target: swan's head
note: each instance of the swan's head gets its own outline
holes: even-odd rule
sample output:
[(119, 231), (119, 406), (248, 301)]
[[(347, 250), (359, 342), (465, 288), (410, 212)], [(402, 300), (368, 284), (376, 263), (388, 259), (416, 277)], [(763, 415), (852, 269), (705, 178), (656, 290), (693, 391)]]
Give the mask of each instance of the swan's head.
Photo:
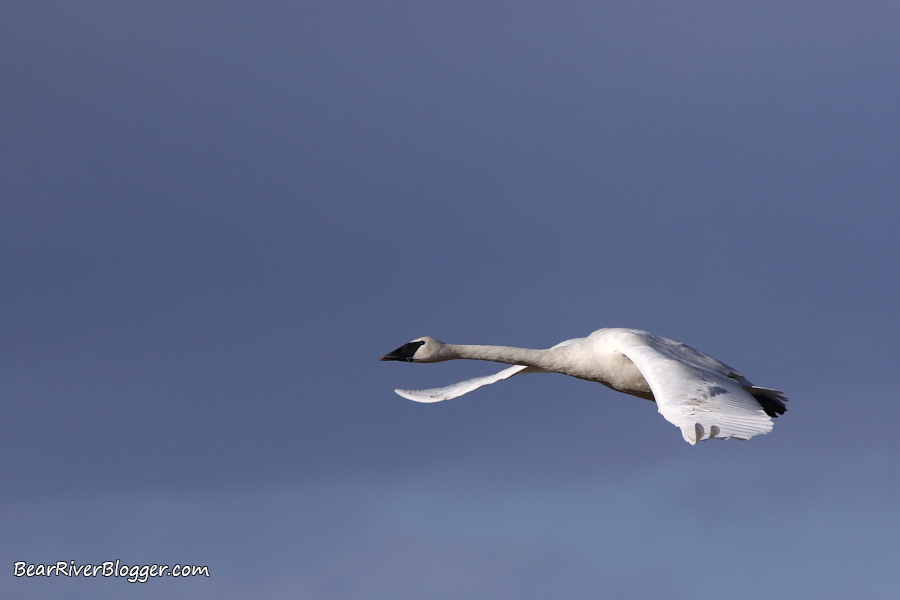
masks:
[(433, 338), (425, 336), (412, 341), (391, 352), (380, 357), (380, 361), (401, 361), (423, 363), (439, 362), (449, 360), (453, 358), (446, 345), (442, 342)]

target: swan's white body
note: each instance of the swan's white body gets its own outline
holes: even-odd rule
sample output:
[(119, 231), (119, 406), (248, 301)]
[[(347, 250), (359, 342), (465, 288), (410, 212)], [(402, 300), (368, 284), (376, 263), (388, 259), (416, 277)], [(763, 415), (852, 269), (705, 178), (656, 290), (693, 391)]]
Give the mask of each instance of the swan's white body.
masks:
[(419, 402), (436, 402), (457, 397), (483, 386), (520, 374), (554, 372), (601, 383), (617, 391), (656, 401), (660, 415), (681, 429), (684, 439), (691, 444), (708, 439), (745, 439), (772, 431), (772, 418), (784, 413), (785, 398), (780, 391), (755, 386), (731, 367), (679, 342), (638, 330), (614, 328), (595, 331), (587, 337), (568, 340), (546, 350), (538, 350), (498, 346), (452, 345), (427, 337), (419, 338), (380, 359), (385, 360), (404, 360), (410, 362), (437, 362), (456, 359), (486, 360), (516, 365), (492, 375), (460, 382), (446, 387), (424, 390), (394, 390), (402, 397)]

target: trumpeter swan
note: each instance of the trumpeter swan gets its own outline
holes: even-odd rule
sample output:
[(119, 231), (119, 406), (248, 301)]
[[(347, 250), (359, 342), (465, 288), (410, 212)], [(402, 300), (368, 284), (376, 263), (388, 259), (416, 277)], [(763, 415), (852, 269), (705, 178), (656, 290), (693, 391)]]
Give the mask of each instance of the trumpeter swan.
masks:
[(520, 374), (553, 372), (601, 383), (617, 391), (654, 401), (663, 417), (681, 429), (684, 439), (691, 444), (708, 439), (746, 439), (770, 432), (773, 426), (771, 419), (785, 412), (787, 399), (780, 391), (756, 386), (732, 368), (682, 343), (635, 329), (608, 328), (595, 331), (587, 337), (567, 340), (549, 349), (528, 349), (515, 347), (447, 344), (430, 337), (418, 338), (381, 357), (381, 361), (400, 361), (427, 363), (459, 359), (485, 360), (515, 365), (492, 375), (464, 381), (441, 388), (422, 390), (394, 390), (402, 397), (419, 402), (430, 403), (457, 397), (483, 386)]

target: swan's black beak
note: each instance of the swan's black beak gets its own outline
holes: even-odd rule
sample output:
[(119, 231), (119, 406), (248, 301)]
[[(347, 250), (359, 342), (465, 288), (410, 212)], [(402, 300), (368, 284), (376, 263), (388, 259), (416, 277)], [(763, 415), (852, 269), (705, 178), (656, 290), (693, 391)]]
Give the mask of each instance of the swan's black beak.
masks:
[(417, 350), (422, 346), (423, 342), (419, 341), (408, 343), (393, 351), (380, 357), (380, 361), (402, 361), (413, 362), (413, 357)]

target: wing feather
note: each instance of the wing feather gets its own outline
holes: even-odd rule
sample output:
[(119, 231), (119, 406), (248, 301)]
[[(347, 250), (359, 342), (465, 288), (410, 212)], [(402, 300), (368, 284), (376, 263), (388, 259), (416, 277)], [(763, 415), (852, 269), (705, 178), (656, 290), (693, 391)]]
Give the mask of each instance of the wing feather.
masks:
[(682, 360), (677, 356), (662, 349), (644, 345), (637, 345), (620, 349), (637, 367), (648, 383), (656, 400), (660, 414), (667, 420), (679, 427), (685, 440), (693, 445), (698, 441), (710, 439), (749, 439), (755, 435), (765, 434), (772, 430), (772, 422), (755, 398), (743, 389), (739, 382), (725, 375)]
[[(407, 399), (424, 403), (431, 403), (454, 398), (465, 394), (486, 385), (507, 379), (530, 368), (525, 366), (517, 365), (491, 375), (471, 379), (449, 385), (444, 387), (421, 390), (412, 390), (394, 389), (397, 394)], [(536, 368), (533, 372), (539, 372)]]

